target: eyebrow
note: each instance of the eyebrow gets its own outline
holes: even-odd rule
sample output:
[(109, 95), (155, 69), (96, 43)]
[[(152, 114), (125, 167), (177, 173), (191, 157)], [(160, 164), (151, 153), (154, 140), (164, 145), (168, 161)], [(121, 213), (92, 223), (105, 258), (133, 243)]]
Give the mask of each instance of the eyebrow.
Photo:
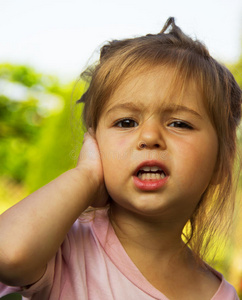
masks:
[(117, 104), (110, 108), (106, 113), (106, 114), (110, 114), (108, 113), (118, 110), (128, 110), (132, 111), (139, 112), (144, 109), (141, 109), (142, 105), (137, 105), (131, 102), (125, 102), (127, 103), (123, 103)]
[(166, 107), (165, 111), (168, 112), (177, 111), (181, 111), (190, 113), (197, 117), (200, 117), (198, 118), (202, 119), (202, 116), (195, 110), (183, 105), (173, 104), (175, 105), (170, 105), (167, 107)]
[[(144, 110), (148, 108), (147, 107), (142, 105), (143, 104), (138, 105), (134, 103), (128, 102), (127, 103), (123, 103), (117, 104), (110, 108), (106, 113), (106, 114), (110, 114), (108, 113), (118, 110), (127, 110), (135, 112), (139, 112)], [(180, 112), (181, 111), (190, 113), (199, 118), (202, 119), (202, 116), (195, 110), (188, 107), (184, 105), (174, 104), (168, 104), (170, 105), (165, 105), (164, 108), (163, 112), (168, 113), (176, 111)]]

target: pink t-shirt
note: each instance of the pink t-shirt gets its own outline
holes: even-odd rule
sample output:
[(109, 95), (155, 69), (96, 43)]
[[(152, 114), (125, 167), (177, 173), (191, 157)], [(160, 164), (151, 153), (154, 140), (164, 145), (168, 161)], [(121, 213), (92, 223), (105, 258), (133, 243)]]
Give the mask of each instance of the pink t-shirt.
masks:
[[(126, 299), (131, 300), (149, 300), (153, 299), (168, 300), (168, 298), (150, 284), (133, 263), (125, 251), (118, 239), (108, 219), (106, 210), (101, 210), (95, 212), (95, 218), (89, 216), (89, 220), (77, 220), (71, 229), (55, 257), (49, 263), (46, 271), (43, 277), (36, 283), (27, 289), (23, 289), (16, 287), (9, 287), (0, 283), (0, 297), (10, 293), (17, 292), (23, 294), (23, 299), (44, 300), (113, 300), (122, 300)], [(211, 300), (237, 300), (239, 299), (234, 288), (226, 281), (221, 274), (213, 271), (221, 280), (221, 285)]]

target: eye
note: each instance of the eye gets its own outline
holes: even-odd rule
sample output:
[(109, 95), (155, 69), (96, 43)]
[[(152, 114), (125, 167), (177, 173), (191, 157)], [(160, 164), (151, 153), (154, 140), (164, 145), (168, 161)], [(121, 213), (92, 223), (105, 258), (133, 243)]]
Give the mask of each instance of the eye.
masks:
[(188, 129), (192, 130), (193, 128), (190, 124), (183, 121), (177, 120), (178, 121), (174, 121), (168, 124), (169, 127), (179, 128), (184, 129)]
[(127, 118), (123, 118), (125, 119), (118, 120), (114, 125), (121, 128), (128, 128), (137, 127), (138, 125), (138, 123), (132, 119)]

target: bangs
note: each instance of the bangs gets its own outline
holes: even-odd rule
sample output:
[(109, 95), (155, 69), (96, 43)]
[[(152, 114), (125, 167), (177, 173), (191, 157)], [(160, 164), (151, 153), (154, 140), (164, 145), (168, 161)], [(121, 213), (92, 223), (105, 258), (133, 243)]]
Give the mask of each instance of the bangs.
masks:
[[(145, 50), (137, 59), (136, 53), (125, 53), (123, 52), (112, 58), (112, 60), (108, 62), (109, 66), (106, 71), (103, 68), (103, 74), (100, 74), (103, 79), (104, 77), (106, 81), (100, 82), (102, 89), (99, 100), (104, 94), (102, 105), (99, 110), (99, 118), (108, 101), (116, 90), (121, 86), (141, 75), (145, 75), (148, 77), (150, 72), (161, 69), (172, 73), (171, 79), (169, 83), (169, 87), (166, 91), (163, 101), (168, 101), (172, 100), (174, 104), (181, 105), (185, 96), (187, 88), (192, 84), (194, 85), (197, 92), (201, 94), (204, 101), (204, 106), (212, 122), (213, 118), (211, 111), (214, 109), (210, 101), (212, 90), (207, 88), (209, 80), (203, 70), (199, 67), (204, 65), (204, 59), (201, 57), (201, 62), (197, 60), (197, 55), (186, 51), (180, 50), (171, 52), (160, 49), (160, 53), (156, 51), (152, 56), (149, 52), (149, 56)], [(161, 82), (161, 89), (162, 87), (162, 80)]]

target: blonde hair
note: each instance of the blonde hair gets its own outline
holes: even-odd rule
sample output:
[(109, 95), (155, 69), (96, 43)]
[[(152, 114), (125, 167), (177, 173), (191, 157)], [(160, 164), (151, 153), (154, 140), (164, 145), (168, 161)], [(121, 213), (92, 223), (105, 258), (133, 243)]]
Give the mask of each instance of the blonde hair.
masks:
[(195, 82), (203, 96), (205, 107), (217, 134), (219, 147), (216, 168), (212, 181), (207, 188), (188, 223), (189, 230), (184, 231), (187, 243), (198, 257), (203, 258), (212, 239), (219, 230), (223, 230), (228, 227), (232, 218), (234, 202), (232, 195), (234, 179), (233, 175), (236, 152), (236, 129), (239, 125), (241, 117), (241, 104), (242, 98), (241, 90), (230, 71), (211, 57), (207, 49), (200, 41), (192, 39), (183, 33), (175, 23), (174, 18), (169, 18), (160, 33), (122, 40), (115, 40), (103, 46), (100, 53), (100, 59), (97, 65), (88, 69), (80, 76), (89, 82), (89, 87), (78, 102), (84, 102), (83, 117), (86, 128), (92, 127), (95, 132), (100, 117), (105, 106), (112, 94), (127, 76), (135, 74), (156, 66), (167, 66), (175, 69), (174, 83), (178, 83), (183, 88), (191, 79)]

